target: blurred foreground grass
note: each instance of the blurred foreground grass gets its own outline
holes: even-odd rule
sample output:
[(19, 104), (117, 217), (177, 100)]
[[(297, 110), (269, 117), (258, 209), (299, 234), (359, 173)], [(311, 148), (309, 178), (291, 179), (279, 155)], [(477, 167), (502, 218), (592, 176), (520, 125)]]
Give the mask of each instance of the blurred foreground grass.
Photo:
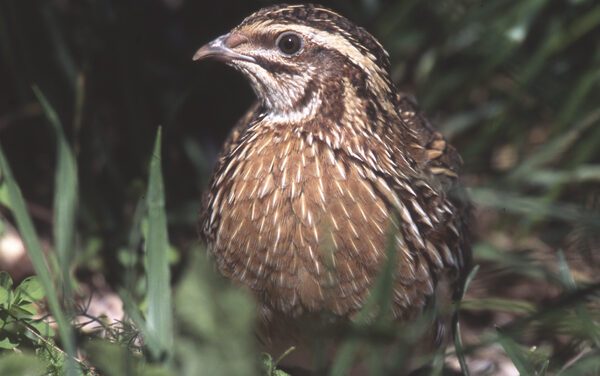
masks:
[[(43, 288), (46, 305), (31, 306), (22, 296), (17, 268), (0, 257), (0, 269), (13, 274), (14, 284), (4, 275), (0, 282), (0, 374), (70, 374), (243, 375), (260, 374), (260, 358), (251, 328), (256, 313), (250, 299), (218, 278), (196, 241), (195, 224), (199, 200), (210, 166), (228, 128), (253, 98), (244, 80), (216, 64), (195, 68), (189, 58), (198, 46), (230, 28), (266, 1), (218, 3), (160, 1), (144, 4), (134, 1), (36, 1), (0, 0), (0, 240), (16, 225)], [(463, 178), (477, 207), (474, 234), (475, 258), (480, 267), (461, 306), (462, 349), (473, 374), (507, 374), (511, 368), (524, 375), (600, 375), (600, 63), (600, 5), (591, 0), (455, 0), (390, 2), (367, 0), (359, 2), (334, 1), (325, 3), (374, 33), (392, 55), (394, 81), (415, 94), (430, 116), (464, 156)], [(84, 333), (77, 318), (87, 311), (85, 302), (100, 275), (125, 303), (126, 318), (117, 322), (91, 316), (98, 329)], [(374, 356), (373, 374), (392, 374), (394, 366)], [(50, 313), (56, 332), (45, 332), (37, 313)], [(350, 356), (339, 360), (331, 372), (344, 369)], [(487, 362), (487, 370), (476, 369), (476, 360)], [(162, 136), (155, 139), (157, 124), (164, 124)], [(169, 283), (173, 284), (173, 297), (169, 303)]]

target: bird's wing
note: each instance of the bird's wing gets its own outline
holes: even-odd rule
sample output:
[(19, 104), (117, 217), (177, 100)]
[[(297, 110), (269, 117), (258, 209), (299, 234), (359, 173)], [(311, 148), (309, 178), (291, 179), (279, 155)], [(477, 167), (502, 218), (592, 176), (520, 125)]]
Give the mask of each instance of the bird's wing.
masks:
[(462, 159), (454, 147), (447, 142), (441, 133), (436, 130), (420, 108), (413, 97), (405, 93), (398, 93), (396, 107), (400, 116), (414, 137), (414, 145), (409, 145), (414, 151), (413, 156), (418, 164), (438, 178), (449, 200), (454, 205), (454, 213), (448, 220), (453, 223), (460, 235), (446, 229), (446, 235), (449, 245), (458, 261), (457, 279), (453, 285), (455, 299), (460, 296), (466, 275), (469, 271), (471, 266), (471, 256), (469, 224), (472, 216), (472, 206), (463, 187), (458, 183), (458, 173), (463, 163)]
[(425, 167), (432, 173), (441, 177), (444, 183), (454, 181), (458, 175), (458, 171), (462, 165), (462, 159), (454, 147), (447, 143), (443, 135), (436, 130), (420, 108), (412, 96), (405, 93), (398, 93), (397, 98), (396, 107), (401, 118), (416, 138), (416, 144), (411, 146), (422, 151), (412, 154), (417, 156), (417, 163)]

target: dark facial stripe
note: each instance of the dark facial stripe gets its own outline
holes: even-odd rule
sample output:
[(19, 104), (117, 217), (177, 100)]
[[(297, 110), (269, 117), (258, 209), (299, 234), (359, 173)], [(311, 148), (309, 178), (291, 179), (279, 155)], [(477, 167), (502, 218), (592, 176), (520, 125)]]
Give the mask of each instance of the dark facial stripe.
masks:
[(312, 79), (306, 84), (305, 89), (303, 95), (300, 97), (296, 103), (295, 107), (298, 108), (302, 108), (309, 104), (311, 100), (314, 96), (318, 89), (318, 87), (314, 79)]
[(274, 74), (281, 74), (296, 75), (300, 73), (299, 70), (292, 65), (288, 65), (277, 62), (270, 61), (260, 56), (252, 56), (256, 60), (256, 64), (260, 66), (264, 69)]

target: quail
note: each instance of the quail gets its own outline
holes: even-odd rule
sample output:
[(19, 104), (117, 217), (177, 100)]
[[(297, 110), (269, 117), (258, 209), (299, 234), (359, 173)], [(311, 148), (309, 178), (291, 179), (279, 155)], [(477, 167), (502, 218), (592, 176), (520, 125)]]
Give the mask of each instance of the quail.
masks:
[(262, 9), (248, 17), (234, 29), (200, 48), (193, 60), (212, 59), (224, 62), (239, 71), (249, 80), (258, 100), (233, 128), (217, 162), (203, 199), (203, 208), (199, 216), (199, 231), (222, 274), (254, 292), (266, 323), (322, 314), (340, 321), (356, 319), (389, 255), (390, 239), (395, 251), (391, 315), (400, 322), (418, 318), (438, 295), (451, 295), (458, 290), (471, 258), (467, 227), (468, 205), (451, 193), (457, 190), (458, 170), (462, 162), (458, 153), (433, 127), (411, 97), (399, 91), (391, 80), (389, 55), (372, 35), (337, 13), (317, 5), (278, 5)]

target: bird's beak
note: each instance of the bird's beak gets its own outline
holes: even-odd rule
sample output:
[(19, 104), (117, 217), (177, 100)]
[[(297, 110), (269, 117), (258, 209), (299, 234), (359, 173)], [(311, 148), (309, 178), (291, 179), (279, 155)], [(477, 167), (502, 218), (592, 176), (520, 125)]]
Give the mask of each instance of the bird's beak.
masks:
[(243, 43), (248, 42), (248, 38), (242, 34), (236, 33), (228, 33), (219, 37), (203, 46), (194, 54), (193, 59), (195, 61), (210, 58), (226, 62), (237, 60), (246, 61), (254, 63), (257, 61), (251, 56), (245, 55), (234, 51), (233, 48)]

